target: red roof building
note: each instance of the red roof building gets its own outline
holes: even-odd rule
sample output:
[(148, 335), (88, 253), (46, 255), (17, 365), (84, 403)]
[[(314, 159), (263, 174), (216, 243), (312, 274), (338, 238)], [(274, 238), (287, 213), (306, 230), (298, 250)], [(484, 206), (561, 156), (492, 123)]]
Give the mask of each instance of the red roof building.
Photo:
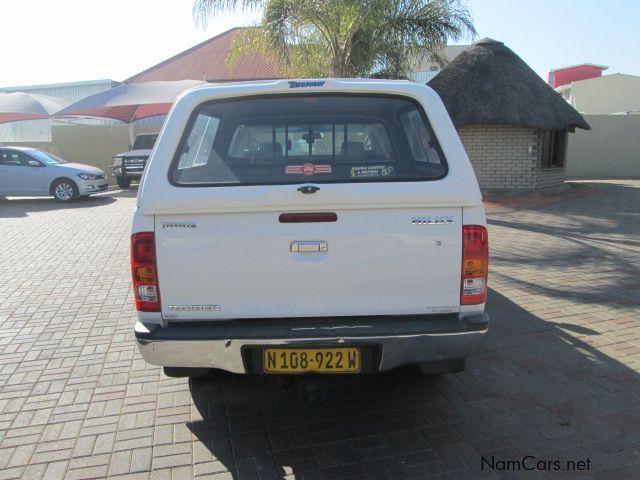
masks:
[(261, 54), (257, 53), (250, 54), (237, 59), (232, 69), (228, 69), (227, 58), (231, 50), (234, 38), (244, 29), (236, 27), (203, 42), (139, 73), (125, 80), (126, 83), (132, 83), (152, 81), (168, 81), (192, 79), (213, 82), (277, 79), (283, 78), (276, 66)]
[(588, 63), (576, 65), (553, 69), (549, 71), (547, 83), (553, 88), (557, 88), (577, 81), (600, 77), (602, 76), (602, 72), (608, 68), (607, 66)]

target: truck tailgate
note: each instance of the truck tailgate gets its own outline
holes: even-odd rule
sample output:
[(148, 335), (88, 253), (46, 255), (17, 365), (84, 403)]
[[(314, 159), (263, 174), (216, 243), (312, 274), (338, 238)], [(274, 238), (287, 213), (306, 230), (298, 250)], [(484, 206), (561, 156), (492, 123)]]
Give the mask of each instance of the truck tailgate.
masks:
[(334, 211), (337, 221), (302, 223), (281, 223), (279, 211), (182, 214), (160, 214), (155, 216), (156, 246), (163, 317), (173, 321), (250, 318), (371, 315), (455, 312), (459, 310), (460, 290), (462, 207), (432, 207), (428, 209), (388, 208), (368, 208)]

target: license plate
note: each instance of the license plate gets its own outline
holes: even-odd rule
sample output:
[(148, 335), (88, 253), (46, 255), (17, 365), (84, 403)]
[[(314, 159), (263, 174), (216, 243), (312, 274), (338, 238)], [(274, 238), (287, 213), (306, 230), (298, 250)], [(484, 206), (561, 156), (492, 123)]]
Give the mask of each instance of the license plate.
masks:
[(263, 368), (266, 373), (303, 373), (307, 372), (330, 373), (358, 373), (361, 369), (361, 355), (360, 348), (354, 347), (347, 348), (324, 348), (302, 349), (276, 348), (265, 349), (263, 353)]

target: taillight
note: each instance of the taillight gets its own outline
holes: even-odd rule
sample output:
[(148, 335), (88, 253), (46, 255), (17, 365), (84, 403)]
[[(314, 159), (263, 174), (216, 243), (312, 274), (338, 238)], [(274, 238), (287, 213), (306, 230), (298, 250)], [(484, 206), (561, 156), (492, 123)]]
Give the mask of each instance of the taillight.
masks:
[(472, 305), (484, 303), (486, 299), (488, 271), (488, 234), (486, 228), (482, 226), (473, 225), (463, 226), (463, 246), (462, 269), (461, 305)]
[(156, 312), (160, 312), (160, 302), (156, 260), (155, 240), (153, 232), (140, 232), (132, 235), (131, 242), (131, 267), (136, 308), (138, 311)]

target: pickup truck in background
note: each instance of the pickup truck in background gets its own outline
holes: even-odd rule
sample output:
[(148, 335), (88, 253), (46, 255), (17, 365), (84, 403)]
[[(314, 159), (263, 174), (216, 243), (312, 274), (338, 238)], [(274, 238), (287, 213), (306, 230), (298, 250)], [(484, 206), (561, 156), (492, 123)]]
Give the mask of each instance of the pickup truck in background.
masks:
[(134, 180), (139, 182), (147, 162), (157, 139), (159, 133), (146, 133), (137, 135), (129, 151), (117, 154), (112, 157), (112, 164), (113, 174), (116, 178), (117, 185), (121, 188), (125, 189), (130, 188), (131, 181)]
[(202, 86), (184, 93), (173, 107), (144, 174), (132, 225), (131, 266), (138, 321), (134, 332), (144, 360), (163, 367), (169, 376), (197, 376), (211, 369), (253, 374), (336, 374), (375, 373), (414, 363), (426, 374), (452, 373), (464, 369), (466, 358), (480, 351), (490, 320), (484, 309), (487, 292), (488, 244), (485, 214), (476, 178), (459, 137), (438, 95), (427, 86), (405, 81), (323, 79), (319, 80), (271, 81)]

